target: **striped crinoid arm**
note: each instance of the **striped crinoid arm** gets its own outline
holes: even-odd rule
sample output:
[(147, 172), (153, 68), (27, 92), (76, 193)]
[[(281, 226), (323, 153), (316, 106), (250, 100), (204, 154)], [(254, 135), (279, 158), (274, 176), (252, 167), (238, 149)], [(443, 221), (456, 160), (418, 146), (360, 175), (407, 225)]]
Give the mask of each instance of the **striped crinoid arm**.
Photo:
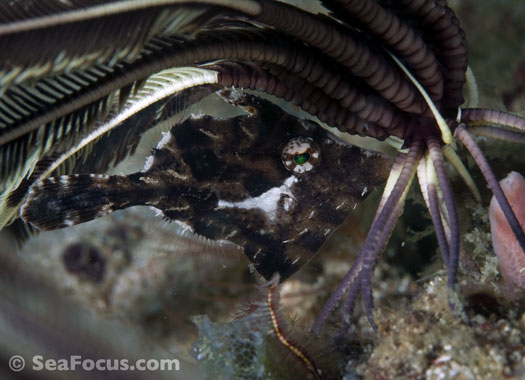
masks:
[(32, 4), (0, 0), (0, 94), (4, 94), (10, 85), (26, 83), (63, 73), (86, 69), (95, 64), (105, 64), (112, 66), (120, 60), (132, 61), (138, 57), (146, 44), (156, 37), (172, 36), (198, 32), (206, 23), (222, 14), (226, 15), (238, 12), (250, 15), (260, 11), (260, 5), (254, 0), (154, 0), (150, 1), (132, 0), (95, 0), (91, 1), (75, 0), (67, 1), (51, 0), (38, 4)]
[[(373, 103), (368, 102), (360, 113), (355, 113), (343, 106), (341, 102), (328, 95), (318, 87), (299, 76), (288, 71), (281, 66), (274, 65), (265, 70), (265, 65), (260, 66), (253, 63), (237, 61), (220, 61), (222, 62), (201, 66), (218, 72), (220, 84), (228, 87), (245, 88), (264, 92), (282, 99), (299, 107), (311, 115), (316, 116), (323, 122), (342, 131), (376, 138), (382, 140), (389, 136), (389, 131), (379, 123), (386, 125), (386, 120), (393, 121), (392, 116), (402, 119), (402, 115), (397, 113), (389, 107), (374, 107)], [(375, 108), (376, 114), (372, 121), (360, 117), (360, 115), (367, 116), (363, 113), (368, 111)], [(273, 75), (272, 72), (278, 72), (278, 75)]]
[[(311, 106), (314, 110), (318, 110), (316, 114), (323, 121), (323, 117), (335, 117), (340, 131), (372, 137), (382, 140), (387, 136), (403, 136), (406, 132), (407, 115), (375, 95), (360, 88), (358, 80), (353, 86), (354, 80), (346, 75), (334, 74), (336, 70), (326, 70), (320, 78), (318, 74), (305, 76), (309, 70), (302, 73), (298, 73), (281, 66), (269, 64), (262, 64), (263, 68), (274, 75), (297, 92), (304, 95), (311, 94), (313, 98), (306, 104)], [(323, 86), (321, 91), (325, 92), (326, 96), (318, 96), (319, 90), (315, 89), (310, 81), (315, 77), (319, 78), (319, 85)], [(350, 120), (356, 120), (356, 124), (353, 128)], [(308, 110), (302, 105), (303, 109)]]
[(461, 110), (460, 119), (461, 124), (456, 128), (456, 136), (465, 146), (477, 164), (502, 210), (505, 217), (522, 249), (525, 255), (525, 234), (498, 181), (486, 158), (478, 145), (469, 132), (500, 140), (516, 143), (525, 143), (525, 118), (508, 112), (489, 109), (474, 108)]
[[(445, 263), (447, 270), (447, 274), (449, 287), (454, 287), (457, 282), (457, 271), (460, 245), (459, 232), (459, 220), (456, 206), (454, 198), (454, 194), (447, 175), (444, 163), (442, 152), (438, 141), (435, 137), (429, 136), (426, 141), (431, 163), (437, 175), (438, 182), (436, 183), (435, 190), (439, 189), (442, 192), (450, 231), (450, 235), (448, 238), (448, 252), (442, 252), (443, 256), (447, 255)], [(439, 235), (441, 233), (438, 219), (434, 224)], [(429, 201), (432, 208), (431, 198), (436, 198), (430, 193), (433, 189), (429, 188)], [(430, 181), (429, 184), (432, 187), (434, 181)], [(440, 246), (444, 243), (443, 241)]]
[(351, 25), (355, 25), (380, 39), (395, 54), (407, 65), (418, 80), (427, 90), (435, 102), (441, 99), (443, 90), (443, 76), (438, 66), (438, 62), (435, 55), (415, 29), (399, 17), (390, 9), (376, 1), (362, 0), (324, 0), (323, 4), (329, 8), (341, 18)]
[[(371, 229), (378, 223), (378, 229), (382, 227), (382, 231), (374, 244), (375, 250), (364, 257), (363, 261), (362, 270), (358, 278), (360, 284), (364, 308), (369, 322), (374, 330), (378, 330), (373, 317), (373, 303), (372, 280), (373, 271), (379, 259), (379, 255), (384, 251), (395, 225), (403, 211), (406, 197), (415, 175), (419, 162), (424, 159), (423, 153), (424, 149), (423, 144), (418, 139), (409, 146), (401, 171), (393, 169), (397, 178), (393, 188), (389, 191), (389, 185), (388, 181), (385, 190), (390, 192), (383, 195), (378, 208), (379, 213), (374, 219)], [(379, 221), (381, 215), (386, 209), (389, 214), (383, 228)]]
[(462, 108), (458, 115), (457, 122), (463, 123), (470, 133), (491, 138), (509, 142), (524, 143), (525, 117), (501, 110), (480, 108)]
[(484, 126), (499, 125), (520, 131), (525, 131), (525, 118), (511, 113), (499, 110), (476, 108), (461, 109), (460, 122), (465, 123), (468, 128), (475, 126)]
[[(395, 224), (402, 212), (406, 196), (414, 175), (417, 170), (421, 190), (435, 227), (438, 242), (447, 271), (448, 282), (449, 288), (456, 294), (457, 272), (460, 248), (459, 229), (459, 221), (452, 189), (446, 172), (440, 143), (437, 137), (428, 136), (424, 143), (417, 140), (409, 146), (408, 154), (400, 153), (393, 166), (377, 211), (368, 235), (358, 255), (350, 270), (325, 305), (313, 329), (314, 334), (318, 334), (329, 315), (346, 292), (347, 294), (343, 307), (345, 315), (350, 313), (357, 297), (361, 292), (364, 306), (370, 325), (377, 330), (372, 314), (373, 308), (372, 279), (373, 270), (379, 258), (380, 253), (384, 250)], [(452, 311), (456, 308), (455, 297), (450, 298)]]
[(305, 372), (307, 377), (319, 380), (322, 372), (315, 363), (311, 355), (300, 346), (290, 334), (289, 329), (283, 318), (279, 309), (279, 282), (277, 278), (269, 282), (266, 300), (266, 304), (269, 314), (272, 332), (275, 336), (280, 344), (280, 347), (293, 356), (295, 360), (299, 364), (301, 372)]
[(366, 83), (383, 97), (400, 109), (407, 112), (423, 113), (427, 110), (427, 106), (414, 87), (395, 69), (395, 65), (389, 60), (387, 56), (363, 41), (362, 35), (352, 30), (346, 29), (334, 22), (320, 19), (309, 13), (302, 11), (297, 8), (276, 2), (265, 0), (260, 2), (262, 11), (255, 19), (263, 23), (274, 27), (282, 32), (293, 36), (322, 52), (348, 69), (355, 75), (364, 79)]
[[(467, 55), (465, 37), (457, 19), (445, 2), (439, 2), (432, 0), (405, 0), (395, 3), (378, 0), (322, 0), (324, 4), (336, 15), (351, 25), (355, 25), (380, 40), (385, 47), (399, 58), (426, 90), (434, 102), (439, 103), (447, 110), (453, 110), (463, 103), (461, 91), (466, 79), (465, 74), (467, 67)], [(401, 9), (398, 3), (403, 4)]]
[(507, 142), (525, 144), (525, 133), (518, 131), (511, 130), (495, 127), (488, 125), (475, 125), (471, 126), (468, 126), (468, 131), (473, 134), (478, 136), (482, 136), (490, 138)]
[(420, 160), (417, 170), (417, 174), (421, 192), (431, 217), (436, 233), (436, 235), (442, 258), (445, 265), (448, 269), (449, 257), (449, 246), (444, 225), (445, 225), (446, 221), (440, 209), (440, 200), (438, 192), (439, 186), (436, 172), (431, 160), (429, 152), (427, 153), (425, 159)]
[(373, 305), (371, 283), (373, 271), (379, 257), (386, 245), (396, 223), (403, 209), (405, 198), (416, 171), (417, 166), (423, 155), (423, 144), (420, 140), (416, 140), (410, 146), (407, 153), (399, 153), (393, 165), (381, 200), (374, 219), (356, 260), (341, 282), (325, 304), (312, 329), (313, 334), (319, 334), (329, 316), (346, 293), (351, 301), (346, 303), (352, 305), (359, 290), (363, 295), (363, 300), (370, 323), (375, 326), (372, 316)]
[(456, 129), (456, 135), (458, 138), (465, 146), (476, 163), (500, 206), (506, 219), (510, 226), (525, 255), (525, 234), (498, 181), (486, 158), (483, 154), (477, 143), (467, 130), (466, 126), (464, 124), (460, 124)]
[[(333, 337), (329, 334), (313, 337), (309, 332), (302, 316), (295, 314), (293, 318), (289, 313), (286, 297), (280, 297), (281, 288), (278, 276), (274, 276), (269, 282), (257, 286), (257, 294), (241, 306), (231, 322), (221, 323), (210, 322), (207, 317), (192, 317), (199, 329), (199, 336), (207, 338), (198, 340), (195, 345), (200, 354), (197, 360), (206, 363), (206, 373), (213, 377), (219, 371), (223, 371), (220, 366), (229, 368), (228, 378), (250, 379), (254, 378), (279, 379), (333, 380), (340, 379), (340, 355), (333, 345)], [(213, 366), (212, 361), (218, 362), (219, 366)], [(209, 328), (203, 329), (203, 321)]]
[(442, 69), (444, 84), (442, 102), (443, 109), (455, 111), (464, 101), (462, 94), (462, 89), (466, 81), (466, 72), (468, 64), (467, 50), (465, 34), (459, 25), (459, 22), (454, 13), (446, 4), (446, 1), (424, 0), (401, 0), (400, 2), (403, 6), (404, 12), (410, 16), (416, 27), (420, 30), (423, 35), (423, 39), (428, 43), (443, 68)]

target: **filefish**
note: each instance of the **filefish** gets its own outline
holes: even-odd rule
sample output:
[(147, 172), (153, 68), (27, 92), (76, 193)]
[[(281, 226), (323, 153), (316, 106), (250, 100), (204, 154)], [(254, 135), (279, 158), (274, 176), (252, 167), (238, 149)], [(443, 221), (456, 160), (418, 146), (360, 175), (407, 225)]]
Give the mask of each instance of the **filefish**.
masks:
[(368, 152), (343, 142), (311, 120), (302, 120), (285, 112), (275, 104), (255, 96), (236, 92), (229, 101), (247, 110), (248, 114), (225, 119), (207, 116), (192, 116), (172, 127), (162, 138), (147, 159), (142, 170), (129, 175), (77, 174), (47, 178), (32, 185), (21, 211), (22, 220), (41, 230), (59, 229), (86, 222), (117, 210), (139, 205), (153, 206), (165, 218), (178, 224), (186, 231), (208, 239), (219, 244), (226, 241), (240, 246), (259, 274), (269, 280), (276, 271), (282, 280), (286, 279), (312, 258), (325, 241), (372, 189), (385, 181), (391, 162), (390, 158)]

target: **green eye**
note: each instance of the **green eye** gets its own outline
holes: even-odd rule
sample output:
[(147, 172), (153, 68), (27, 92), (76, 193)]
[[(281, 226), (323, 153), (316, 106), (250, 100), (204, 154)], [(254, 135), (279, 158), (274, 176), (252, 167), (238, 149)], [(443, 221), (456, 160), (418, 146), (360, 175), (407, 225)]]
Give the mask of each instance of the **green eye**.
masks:
[(307, 152), (304, 153), (295, 155), (294, 158), (295, 163), (299, 165), (302, 165), (308, 161), (310, 157), (310, 154)]
[(319, 147), (312, 138), (304, 137), (298, 137), (290, 140), (283, 148), (281, 159), (286, 169), (296, 174), (301, 174), (309, 172), (315, 169), (319, 165), (321, 157), (320, 156), (321, 152)]

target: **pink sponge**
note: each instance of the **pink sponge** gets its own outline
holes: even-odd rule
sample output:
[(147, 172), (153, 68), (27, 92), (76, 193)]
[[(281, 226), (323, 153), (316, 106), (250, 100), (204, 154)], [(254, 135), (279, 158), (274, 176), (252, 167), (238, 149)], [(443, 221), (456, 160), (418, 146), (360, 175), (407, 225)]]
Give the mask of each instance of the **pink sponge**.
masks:
[[(517, 299), (523, 291), (525, 293), (525, 253), (521, 248), (504, 216), (502, 211), (494, 196), (491, 201), (489, 213), (494, 250), (498, 258), (501, 269), (508, 291), (507, 298), (511, 300)], [(518, 172), (511, 172), (500, 184), (522, 228), (525, 228), (525, 179)]]

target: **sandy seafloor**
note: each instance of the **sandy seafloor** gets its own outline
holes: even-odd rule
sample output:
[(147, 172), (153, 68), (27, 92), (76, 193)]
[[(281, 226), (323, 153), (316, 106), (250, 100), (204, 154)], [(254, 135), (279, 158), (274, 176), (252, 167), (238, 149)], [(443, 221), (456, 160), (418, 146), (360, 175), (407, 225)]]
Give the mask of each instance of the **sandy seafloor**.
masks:
[[(168, 224), (159, 221), (144, 209), (114, 214), (84, 225), (40, 235), (30, 241), (16, 254), (8, 239), (2, 243), (2, 268), (0, 313), (0, 378), (12, 378), (16, 375), (6, 367), (7, 358), (16, 353), (28, 359), (35, 354), (63, 357), (72, 352), (83, 352), (87, 357), (174, 358), (180, 359), (180, 371), (155, 373), (156, 378), (195, 379), (206, 378), (205, 370), (197, 368), (192, 348), (199, 332), (189, 317), (206, 314), (213, 321), (226, 323), (239, 313), (240, 307), (257, 293), (246, 259), (231, 260), (225, 257), (219, 259), (186, 250), (186, 241), (175, 240)], [(505, 289), (491, 245), (487, 212), (491, 195), (470, 158), (467, 163), (483, 194), (482, 204), (476, 203), (450, 169), (459, 209), (463, 248), (476, 264), (462, 267), (459, 275), (462, 298), (469, 324), (451, 314), (447, 300), (446, 278), (428, 214), (417, 191), (410, 192), (404, 213), (374, 274), (375, 317), (379, 328), (374, 334), (363, 314), (359, 303), (352, 317), (346, 346), (344, 359), (334, 360), (331, 365), (344, 367), (344, 379), (525, 379), (525, 300), (511, 304), (504, 299)], [(481, 106), (525, 112), (525, 2), (520, 0), (456, 0), (450, 2), (457, 12), (469, 42), (470, 62), (478, 82)], [(281, 286), (281, 314), (294, 321), (294, 328), (300, 330), (310, 325), (329, 295), (349, 268), (364, 238), (379, 195), (377, 190), (327, 242), (315, 259)], [(525, 158), (521, 147), (479, 139), (499, 179), (513, 169), (525, 175)], [(73, 263), (82, 269), (75, 271), (65, 269), (64, 254), (80, 248), (92, 253), (95, 264)], [(21, 372), (28, 378), (101, 378), (105, 373)], [(112, 372), (108, 378), (142, 378), (139, 372)], [(216, 366), (212, 378), (231, 378), (231, 369)], [(341, 316), (336, 313), (329, 329), (334, 330)]]

